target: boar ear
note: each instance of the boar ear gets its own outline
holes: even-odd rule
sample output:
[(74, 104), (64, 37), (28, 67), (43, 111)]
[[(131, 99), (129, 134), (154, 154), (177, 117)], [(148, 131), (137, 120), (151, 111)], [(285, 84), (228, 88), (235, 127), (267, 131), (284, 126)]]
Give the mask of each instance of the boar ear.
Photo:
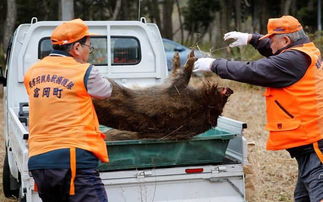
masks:
[(232, 94), (233, 94), (233, 90), (229, 88), (223, 88), (220, 90), (220, 94), (221, 94), (228, 97)]

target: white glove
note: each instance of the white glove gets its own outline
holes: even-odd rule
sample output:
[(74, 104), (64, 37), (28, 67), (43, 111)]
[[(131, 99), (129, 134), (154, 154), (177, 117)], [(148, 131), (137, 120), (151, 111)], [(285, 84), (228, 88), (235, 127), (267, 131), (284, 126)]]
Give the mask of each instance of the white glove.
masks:
[(196, 62), (195, 60), (193, 72), (210, 72), (212, 71), (211, 68), (212, 63), (216, 60), (212, 58), (199, 58)]
[(229, 39), (234, 39), (235, 41), (230, 44), (229, 43), (229, 47), (243, 46), (248, 44), (249, 36), (249, 34), (247, 33), (245, 33), (233, 31), (231, 32), (229, 32), (224, 35), (224, 39), (225, 41)]

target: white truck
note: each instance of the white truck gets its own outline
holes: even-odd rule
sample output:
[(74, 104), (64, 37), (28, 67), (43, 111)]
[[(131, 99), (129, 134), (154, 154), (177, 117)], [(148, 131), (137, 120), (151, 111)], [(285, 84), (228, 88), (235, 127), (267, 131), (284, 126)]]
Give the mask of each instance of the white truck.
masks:
[[(223, 133), (215, 139), (216, 144), (213, 148), (212, 139), (205, 142), (199, 143), (200, 140), (176, 141), (171, 143), (154, 141), (107, 142), (112, 164), (101, 165), (100, 170), (101, 177), (107, 191), (109, 202), (157, 202), (174, 201), (188, 202), (225, 201), (232, 202), (245, 201), (245, 197), (243, 165), (246, 161), (246, 145), (242, 133), (247, 124), (242, 122), (223, 117), (219, 117), (218, 126), (212, 130), (222, 132), (231, 136), (221, 139)], [(34, 182), (27, 169), (28, 155), (28, 98), (23, 83), (23, 77), (28, 68), (38, 60), (49, 54), (51, 47), (49, 38), (54, 27), (61, 23), (57, 21), (38, 21), (33, 18), (30, 24), (23, 24), (18, 27), (11, 39), (7, 53), (6, 66), (0, 79), (4, 86), (4, 136), (6, 153), (3, 170), (3, 189), (6, 197), (14, 197), (19, 201), (36, 202), (41, 201), (34, 189)], [(161, 36), (157, 26), (151, 23), (147, 23), (143, 17), (140, 21), (87, 21), (90, 31), (101, 34), (90, 39), (96, 50), (90, 59), (91, 63), (97, 66), (103, 75), (127, 86), (147, 86), (161, 83), (168, 75), (165, 55)], [(124, 150), (123, 156), (114, 157), (113, 150), (123, 151), (121, 146), (126, 144), (126, 148), (139, 147), (144, 144), (143, 149)], [(154, 161), (163, 155), (179, 157), (174, 159)], [(189, 157), (198, 161), (184, 161), (188, 158), (182, 152), (193, 152)], [(150, 147), (150, 152), (146, 151), (150, 144), (157, 144), (160, 151), (155, 151), (156, 146)], [(163, 149), (163, 145), (175, 145), (174, 148)], [(210, 150), (203, 154), (204, 144)], [(198, 153), (202, 154), (201, 160), (196, 158)], [(197, 147), (188, 145), (203, 144)], [(135, 157), (139, 163), (133, 163)], [(182, 149), (188, 146), (188, 150)], [(127, 163), (130, 159), (131, 163)]]

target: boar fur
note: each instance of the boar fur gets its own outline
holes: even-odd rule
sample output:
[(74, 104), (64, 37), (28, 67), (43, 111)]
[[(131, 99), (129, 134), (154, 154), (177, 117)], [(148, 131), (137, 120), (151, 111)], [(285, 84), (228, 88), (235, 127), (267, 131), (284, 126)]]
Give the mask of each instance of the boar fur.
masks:
[(100, 124), (113, 128), (113, 130), (107, 131), (108, 140), (141, 139), (188, 139), (217, 125), (217, 117), (221, 114), (229, 96), (234, 92), (228, 88), (218, 88), (217, 84), (213, 82), (205, 81), (198, 87), (188, 85), (191, 77), (195, 60), (194, 53), (192, 50), (183, 69), (179, 66), (179, 55), (175, 54), (173, 61), (173, 69), (169, 78), (163, 84), (143, 89), (132, 89), (124, 87), (109, 79), (113, 86), (112, 97), (102, 100), (94, 99), (94, 104)]

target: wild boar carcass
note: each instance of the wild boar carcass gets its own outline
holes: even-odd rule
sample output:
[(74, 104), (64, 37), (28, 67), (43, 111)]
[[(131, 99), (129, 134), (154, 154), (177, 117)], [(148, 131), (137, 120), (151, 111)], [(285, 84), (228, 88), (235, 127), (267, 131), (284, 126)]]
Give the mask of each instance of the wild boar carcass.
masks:
[[(141, 89), (130, 89), (120, 85), (109, 79), (113, 86), (112, 96), (110, 98), (103, 100), (94, 99), (94, 104), (100, 124), (102, 124), (120, 130), (130, 131), (129, 139), (140, 139), (144, 138), (163, 139), (186, 139), (203, 132), (217, 125), (217, 117), (221, 114), (229, 96), (234, 92), (228, 88), (219, 88), (216, 83), (205, 81), (198, 87), (188, 85), (190, 80), (195, 60), (194, 53), (192, 50), (184, 67), (180, 69), (179, 59), (179, 55), (175, 54), (173, 61), (173, 69), (169, 78), (162, 85)], [(124, 135), (119, 137), (116, 134), (113, 139), (127, 139)]]

